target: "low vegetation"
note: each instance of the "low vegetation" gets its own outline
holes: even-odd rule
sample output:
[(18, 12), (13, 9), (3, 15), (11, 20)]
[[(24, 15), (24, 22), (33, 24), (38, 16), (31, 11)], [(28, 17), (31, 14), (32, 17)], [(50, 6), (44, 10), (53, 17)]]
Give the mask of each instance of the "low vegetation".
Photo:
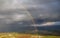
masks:
[(42, 36), (35, 34), (29, 34), (17, 33), (0, 33), (0, 38), (60, 38), (60, 36)]

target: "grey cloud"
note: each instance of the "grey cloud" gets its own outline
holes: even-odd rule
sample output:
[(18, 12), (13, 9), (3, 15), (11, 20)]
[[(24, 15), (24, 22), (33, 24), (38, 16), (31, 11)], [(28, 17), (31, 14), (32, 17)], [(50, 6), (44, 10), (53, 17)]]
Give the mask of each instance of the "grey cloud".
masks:
[[(20, 14), (21, 15), (21, 14), (26, 14), (27, 15), (27, 18), (25, 18), (23, 17), (24, 19), (23, 20), (26, 19), (27, 20), (27, 19), (32, 19), (27, 15), (26, 11), (28, 11), (29, 13), (31, 13), (32, 16), (35, 18), (37, 18), (37, 17), (46, 18), (46, 17), (49, 17), (49, 18), (57, 18), (59, 14), (60, 15), (60, 12), (58, 11), (60, 7), (59, 5), (59, 3), (58, 3), (59, 1), (58, 0), (0, 0), (0, 27), (1, 29), (0, 30), (4, 30), (5, 29), (6, 30), (7, 29), (7, 31), (9, 30), (7, 28), (9, 28), (10, 29), (10, 25), (9, 25), (10, 23), (14, 23), (16, 21), (16, 17), (15, 16), (17, 14), (19, 15)], [(19, 19), (18, 21), (20, 21)], [(27, 8), (25, 9), (25, 8)], [(22, 4), (23, 4), (23, 5)], [(23, 7), (22, 7), (23, 6)], [(25, 7), (25, 8), (24, 7)], [(23, 15), (24, 16), (24, 15)], [(28, 17), (29, 17), (29, 18)]]

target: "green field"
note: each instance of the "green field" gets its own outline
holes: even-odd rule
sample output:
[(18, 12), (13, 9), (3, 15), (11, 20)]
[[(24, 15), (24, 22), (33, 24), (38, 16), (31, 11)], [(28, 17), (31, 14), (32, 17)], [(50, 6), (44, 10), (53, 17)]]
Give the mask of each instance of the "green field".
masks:
[(60, 36), (45, 36), (42, 38), (60, 38)]

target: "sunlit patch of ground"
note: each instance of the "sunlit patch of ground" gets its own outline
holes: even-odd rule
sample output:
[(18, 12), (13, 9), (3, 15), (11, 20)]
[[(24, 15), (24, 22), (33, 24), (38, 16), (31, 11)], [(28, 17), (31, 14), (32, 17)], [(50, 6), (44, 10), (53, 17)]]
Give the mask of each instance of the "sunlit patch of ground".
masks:
[(0, 33), (0, 38), (60, 38), (60, 36), (56, 37), (58, 36), (43, 36), (30, 34), (24, 34), (20, 33), (22, 34), (18, 33)]
[(38, 38), (42, 37), (42, 36), (29, 34), (24, 34), (20, 33), (22, 34), (18, 33), (0, 33), (0, 38)]

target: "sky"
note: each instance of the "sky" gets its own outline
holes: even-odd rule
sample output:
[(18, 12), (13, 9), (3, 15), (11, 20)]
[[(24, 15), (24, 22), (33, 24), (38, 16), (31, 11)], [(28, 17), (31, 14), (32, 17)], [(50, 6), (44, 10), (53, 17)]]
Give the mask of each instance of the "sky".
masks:
[(16, 21), (30, 20), (32, 20), (32, 16), (34, 18), (42, 18), (40, 19), (51, 18), (55, 19), (59, 16), (60, 12), (60, 10), (59, 12), (60, 7), (59, 3), (60, 1), (56, 0), (0, 0), (0, 30), (5, 29), (6, 27), (6, 29), (10, 27), (9, 24), (14, 23)]

